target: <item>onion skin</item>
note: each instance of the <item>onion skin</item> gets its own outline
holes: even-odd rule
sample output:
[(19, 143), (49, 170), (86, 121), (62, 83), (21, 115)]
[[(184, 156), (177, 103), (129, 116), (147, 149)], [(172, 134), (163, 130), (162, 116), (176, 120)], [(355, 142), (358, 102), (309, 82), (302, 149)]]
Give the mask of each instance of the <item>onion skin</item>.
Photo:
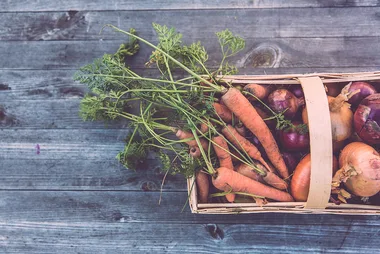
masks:
[(298, 98), (291, 92), (285, 89), (278, 89), (274, 91), (268, 96), (268, 105), (271, 109), (277, 113), (279, 113), (284, 112), (284, 116), (289, 119), (292, 119), (296, 114), (300, 106), (304, 105), (305, 103), (304, 98)]
[[(300, 151), (305, 151), (309, 150), (310, 146), (310, 142), (309, 133), (310, 132), (306, 131), (303, 133), (295, 128), (288, 128), (290, 129), (280, 130), (279, 129), (278, 134), (279, 140), (284, 150), (293, 152)], [(300, 125), (302, 123), (297, 122), (293, 122), (293, 125), (296, 127)]]
[(361, 139), (365, 142), (369, 144), (380, 144), (380, 93), (376, 93), (365, 98), (359, 105), (354, 115), (354, 127), (356, 132)]
[(342, 180), (350, 193), (363, 197), (368, 197), (376, 195), (380, 190), (380, 157), (378, 152), (373, 147), (361, 142), (354, 142), (347, 145), (342, 151), (339, 158), (339, 164), (340, 168), (333, 178), (333, 187), (338, 187)]
[(303, 157), (301, 153), (294, 153), (286, 152), (282, 152), (282, 156), (288, 168), (290, 174), (292, 174), (296, 167), (300, 161), (301, 157)]
[(360, 90), (360, 92), (352, 96), (348, 101), (353, 107), (357, 107), (362, 100), (372, 94), (374, 94), (376, 93), (376, 89), (370, 84), (366, 82), (363, 82), (359, 81), (357, 82), (353, 82), (349, 84), (348, 85), (348, 91), (351, 92), (352, 92), (358, 89)]
[(303, 98), (304, 96), (304, 94), (301, 86), (299, 85), (293, 85), (288, 89), (298, 98)]
[[(351, 137), (354, 131), (353, 126), (353, 113), (350, 108), (350, 104), (346, 103), (345, 100), (344, 95), (340, 95), (335, 98), (328, 95), (328, 99), (330, 111), (331, 126), (332, 132), (332, 137), (333, 143), (343, 141)], [(302, 113), (302, 118), (304, 123), (308, 124), (307, 109), (305, 107)]]
[[(307, 201), (307, 199), (309, 192), (310, 185), (311, 169), (311, 156), (312, 155), (308, 154), (303, 158), (301, 159), (294, 172), (291, 182), (291, 194), (294, 198), (295, 200), (299, 202), (303, 202)], [(333, 160), (333, 165), (332, 174), (334, 174), (334, 172), (338, 166), (338, 164), (337, 160), (334, 155)]]

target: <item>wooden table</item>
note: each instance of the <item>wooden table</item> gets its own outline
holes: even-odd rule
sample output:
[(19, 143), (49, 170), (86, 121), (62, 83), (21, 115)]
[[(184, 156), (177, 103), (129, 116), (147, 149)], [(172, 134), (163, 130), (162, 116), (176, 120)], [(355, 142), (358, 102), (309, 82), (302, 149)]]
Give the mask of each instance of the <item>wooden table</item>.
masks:
[[(378, 1), (319, 1), (315, 0), (295, 1), (270, 0), (266, 1), (247, 0), (241, 1), (218, 0), (214, 1), (190, 0), (174, 1), (150, 0), (34, 1), (0, 1), (0, 216), (0, 253), (151, 253), (156, 252), (193, 253), (270, 253), (319, 252), (379, 253), (380, 216), (350, 216), (271, 214), (241, 215), (192, 215), (186, 203), (187, 196), (185, 180), (180, 176), (167, 178), (163, 189), (161, 206), (158, 204), (162, 174), (154, 163), (148, 161), (146, 169), (133, 172), (122, 167), (115, 159), (129, 130), (125, 122), (106, 125), (98, 122), (83, 122), (78, 115), (79, 101), (88, 90), (83, 85), (73, 82), (72, 77), (76, 69), (105, 53), (113, 53), (126, 37), (108, 30), (98, 35), (103, 24), (111, 23), (125, 29), (135, 27), (141, 36), (154, 41), (152, 22), (174, 26), (184, 35), (184, 41), (202, 40), (209, 51), (211, 63), (219, 58), (214, 32), (229, 28), (246, 39), (247, 47), (233, 62), (241, 66), (241, 72), (251, 74), (367, 71), (380, 69), (380, 5)], [(143, 46), (133, 66), (141, 66), (152, 50)]]

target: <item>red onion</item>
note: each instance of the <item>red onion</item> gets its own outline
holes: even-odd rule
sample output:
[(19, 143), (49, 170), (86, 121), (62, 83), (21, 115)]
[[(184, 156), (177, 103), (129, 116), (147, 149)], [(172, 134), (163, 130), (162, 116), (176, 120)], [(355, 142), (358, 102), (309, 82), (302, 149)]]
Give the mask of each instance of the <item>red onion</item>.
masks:
[(365, 142), (369, 144), (380, 144), (380, 93), (376, 93), (369, 96), (362, 100), (354, 114), (354, 127), (356, 132), (361, 139)]
[(282, 152), (282, 156), (284, 160), (286, 165), (288, 168), (290, 174), (293, 173), (294, 170), (298, 164), (300, 160), (303, 156), (303, 154), (299, 152), (292, 152), (294, 153), (286, 152)]
[(304, 105), (305, 103), (304, 98), (298, 98), (291, 92), (285, 89), (278, 89), (274, 91), (268, 96), (268, 104), (271, 109), (277, 113), (279, 113), (284, 112), (284, 116), (290, 119), (292, 119), (296, 114), (300, 106)]
[(366, 82), (351, 82), (351, 83), (347, 85), (344, 89), (348, 89), (348, 92), (352, 92), (359, 89), (361, 91), (360, 92), (352, 96), (348, 101), (353, 107), (357, 107), (362, 100), (372, 94), (376, 93), (376, 89), (370, 84)]
[(278, 131), (279, 140), (283, 148), (287, 151), (305, 151), (309, 149), (310, 145), (309, 133), (307, 127), (307, 125), (301, 125), (301, 123), (297, 122), (293, 122), (294, 127), (291, 127), (287, 129)]
[(293, 85), (288, 89), (298, 98), (303, 98), (304, 96), (304, 94), (301, 86), (299, 85)]

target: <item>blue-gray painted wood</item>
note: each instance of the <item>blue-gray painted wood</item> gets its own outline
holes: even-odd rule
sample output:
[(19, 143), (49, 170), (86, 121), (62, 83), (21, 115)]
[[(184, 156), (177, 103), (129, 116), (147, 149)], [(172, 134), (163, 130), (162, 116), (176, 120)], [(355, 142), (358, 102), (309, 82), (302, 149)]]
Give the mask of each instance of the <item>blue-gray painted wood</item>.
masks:
[(120, 10), (149, 10), (153, 11), (160, 10), (193, 9), (218, 9), (222, 10), (227, 9), (270, 8), (293, 8), (316, 7), (344, 7), (344, 8), (365, 6), (370, 7), (380, 6), (377, 0), (331, 0), (327, 1), (313, 0), (295, 0), (291, 1), (275, 0), (218, 0), (214, 1), (192, 0), (173, 1), (157, 0), (129, 0), (123, 1), (117, 0), (101, 1), (103, 0), (84, 1), (70, 0), (54, 2), (47, 0), (30, 1), (24, 0), (20, 0), (14, 1), (10, 0), (6, 0), (0, 2), (0, 7), (3, 12), (47, 11), (68, 10), (111, 10), (115, 11)]
[[(3, 13), (0, 22), (0, 26), (8, 29), (0, 29), (0, 40), (13, 40), (96, 40), (103, 39), (107, 40), (120, 39), (120, 34), (112, 32), (109, 28), (104, 30), (99, 34), (104, 24), (112, 24), (124, 29), (135, 28), (139, 35), (147, 38), (152, 37), (152, 23), (164, 24), (175, 27), (188, 38), (197, 39), (208, 38), (216, 32), (230, 27), (237, 33), (248, 40), (254, 40), (258, 38), (287, 37), (298, 38), (368, 36), (380, 36), (380, 31), (374, 28), (379, 26), (380, 21), (379, 17), (380, 7), (363, 8), (305, 8), (295, 9), (291, 8), (271, 9), (248, 9), (223, 11), (209, 10), (194, 10), (150, 11), (82, 11), (48, 12)], [(215, 25), (205, 28), (204, 23), (211, 17)]]
[(380, 225), (380, 216), (355, 216), (274, 214), (238, 215), (201, 215), (191, 214), (188, 209), (181, 213), (182, 206), (186, 201), (186, 192), (163, 192), (162, 201), (158, 206), (159, 192), (141, 192), (47, 191), (18, 192), (12, 191), (3, 191), (0, 200), (4, 208), (0, 210), (0, 224), (1, 230), (0, 245), (3, 249), (18, 253), (49, 253), (53, 250), (62, 253), (149, 253), (153, 251), (160, 253), (282, 253), (306, 252), (319, 253), (375, 253), (378, 249), (378, 241)]
[[(375, 71), (380, 70), (379, 3), (373, 0), (359, 1), (277, 1), (187, 1), (117, 1), (73, 1), (11, 1), (0, 1), (0, 169), (0, 253), (149, 253), (153, 252), (190, 253), (290, 253), (299, 252), (326, 253), (377, 253), (380, 230), (379, 216), (294, 215), (290, 214), (218, 215), (203, 215), (191, 214), (187, 205), (186, 181), (180, 176), (167, 176), (163, 189), (161, 205), (158, 205), (163, 174), (154, 160), (150, 160), (139, 170), (135, 172), (126, 169), (116, 161), (115, 155), (123, 146), (123, 139), (130, 129), (124, 121), (106, 125), (96, 122), (83, 122), (78, 115), (79, 101), (89, 89), (72, 81), (72, 75), (77, 68), (104, 54), (114, 52), (125, 37), (106, 31), (101, 37), (97, 33), (103, 23), (121, 24), (125, 28), (134, 27), (146, 38), (153, 39), (154, 33), (150, 25), (153, 21), (177, 26), (187, 43), (193, 39), (203, 41), (210, 53), (211, 66), (219, 58), (213, 32), (229, 27), (247, 39), (247, 49), (232, 61), (241, 66), (241, 73), (256, 74)], [(134, 64), (140, 73), (152, 75), (151, 69), (141, 69), (151, 50), (143, 46)], [(37, 155), (37, 143), (41, 151)]]

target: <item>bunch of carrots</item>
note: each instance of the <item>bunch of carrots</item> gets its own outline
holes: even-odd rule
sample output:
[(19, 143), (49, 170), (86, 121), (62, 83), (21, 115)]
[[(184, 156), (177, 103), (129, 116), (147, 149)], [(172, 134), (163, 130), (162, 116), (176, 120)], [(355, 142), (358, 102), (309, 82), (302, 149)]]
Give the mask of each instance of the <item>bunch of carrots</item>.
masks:
[[(86, 120), (107, 120), (128, 119), (132, 130), (127, 137), (125, 148), (116, 156), (127, 168), (134, 169), (151, 154), (156, 154), (161, 161), (163, 170), (167, 173), (183, 173), (186, 177), (195, 176), (199, 203), (212, 202), (213, 198), (223, 196), (227, 202), (239, 202), (239, 197), (252, 198), (260, 204), (273, 200), (282, 202), (301, 201), (307, 197), (310, 171), (303, 169), (308, 167), (309, 138), (308, 134), (307, 119), (301, 120), (305, 109), (302, 89), (295, 86), (291, 87), (259, 84), (236, 85), (225, 80), (225, 75), (237, 74), (237, 68), (228, 62), (228, 59), (244, 49), (245, 43), (243, 39), (227, 30), (216, 33), (222, 56), (219, 66), (212, 68), (208, 66), (208, 54), (199, 41), (188, 45), (182, 45), (182, 35), (176, 32), (174, 28), (153, 24), (159, 43), (156, 45), (138, 36), (134, 30), (125, 31), (111, 25), (106, 26), (130, 37), (129, 42), (122, 44), (116, 54), (107, 54), (82, 68), (76, 73), (75, 80), (88, 85), (91, 91), (81, 102), (81, 116)], [(146, 65), (155, 68), (158, 72), (159, 78), (142, 76), (132, 70), (128, 65), (131, 56), (138, 52), (140, 42), (154, 49)], [(338, 194), (343, 195), (340, 188)]]

